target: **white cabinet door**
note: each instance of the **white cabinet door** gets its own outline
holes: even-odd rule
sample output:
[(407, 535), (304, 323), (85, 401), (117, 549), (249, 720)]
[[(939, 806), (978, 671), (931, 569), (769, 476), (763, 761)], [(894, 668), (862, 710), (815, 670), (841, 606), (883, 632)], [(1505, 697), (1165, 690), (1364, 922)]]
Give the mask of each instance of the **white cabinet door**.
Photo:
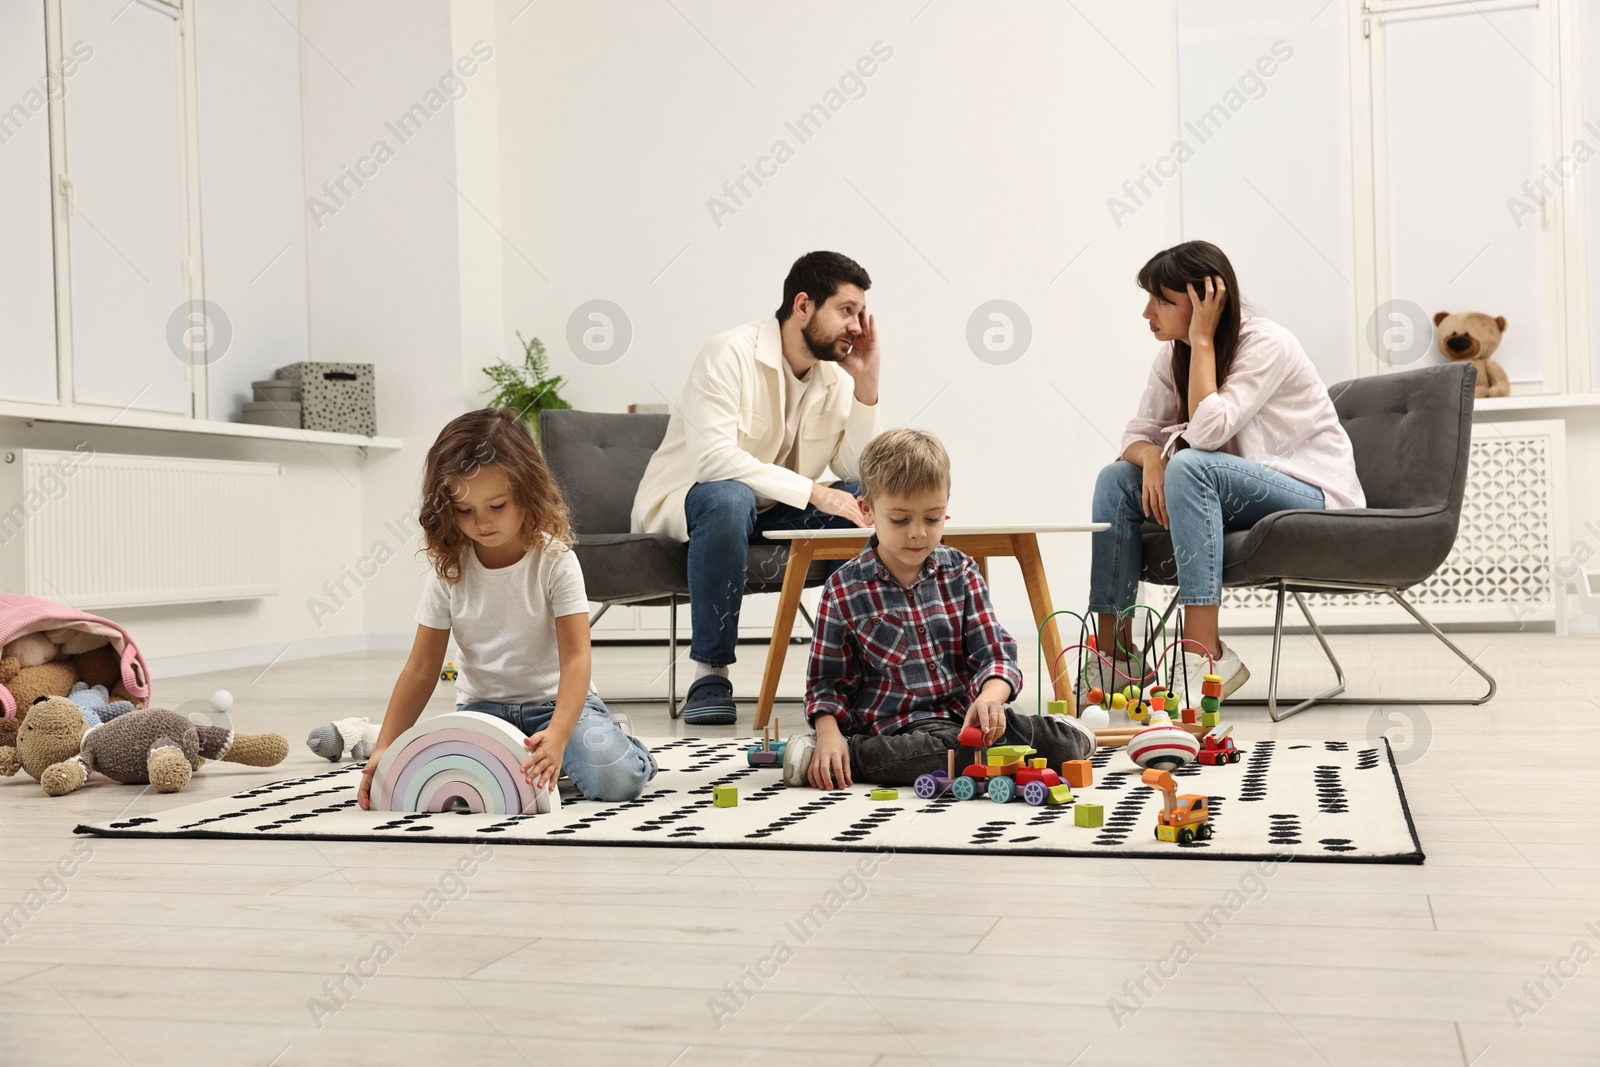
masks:
[(0, 3), (0, 195), (0, 297), (0, 368), (0, 398), (54, 403), (58, 399), (48, 100), (64, 91), (59, 69), (47, 76), (43, 1)]
[[(1427, 313), (1475, 311), (1508, 319), (1507, 330), (1495, 357), (1521, 391), (1538, 392), (1559, 388), (1560, 371), (1546, 362), (1558, 349), (1544, 340), (1544, 296), (1562, 283), (1546, 269), (1541, 252), (1542, 213), (1511, 210), (1510, 203), (1528, 197), (1524, 184), (1540, 178), (1539, 121), (1544, 96), (1558, 73), (1547, 69), (1537, 7), (1531, 0), (1523, 6), (1479, 11), (1479, 4), (1395, 13), (1384, 17), (1388, 188), (1389, 298), (1413, 301)], [(1442, 364), (1444, 358), (1432, 350), (1424, 362)]]
[(207, 368), (208, 417), (215, 419), (236, 419), (242, 402), (252, 400), (251, 381), (271, 378), (276, 367), (307, 359), (307, 288), (302, 169), (297, 14), (294, 4), (242, 3), (237, 0), (197, 0), (195, 7), (199, 126), (199, 157), (205, 299), (227, 316), (232, 329), (230, 347)]
[[(1588, 291), (1588, 328), (1586, 332), (1590, 358), (1589, 362), (1588, 389), (1600, 392), (1600, 161), (1583, 162), (1580, 184), (1585, 200), (1585, 232)], [(1581, 115), (1585, 121), (1583, 143), (1593, 150), (1600, 147), (1593, 134), (1600, 128), (1600, 4), (1590, 2), (1579, 8), (1580, 50), (1582, 77)], [(1572, 382), (1569, 391), (1577, 392), (1577, 382)]]
[(183, 201), (178, 28), (175, 14), (162, 5), (128, 0), (62, 0), (63, 39), (69, 49), (79, 40), (94, 51), (73, 77), (65, 100), (66, 172), (72, 187), (69, 217), (74, 398), (80, 402), (188, 414), (187, 366), (169, 342), (169, 323), (185, 301)]

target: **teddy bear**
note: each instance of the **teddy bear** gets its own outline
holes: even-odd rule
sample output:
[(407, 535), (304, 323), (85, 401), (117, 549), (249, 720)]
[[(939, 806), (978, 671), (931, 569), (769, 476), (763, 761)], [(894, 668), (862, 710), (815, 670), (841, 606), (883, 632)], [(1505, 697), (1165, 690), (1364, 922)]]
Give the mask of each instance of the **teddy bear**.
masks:
[(0, 658), (15, 658), (23, 669), (51, 662), (58, 658), (60, 651), (57, 642), (52, 641), (46, 634), (34, 632), (15, 638), (0, 650)]
[(338, 762), (347, 751), (352, 759), (359, 762), (368, 759), (374, 750), (381, 727), (366, 718), (347, 718), (314, 728), (308, 736), (306, 744), (314, 753), (333, 762)]
[(1440, 311), (1432, 317), (1436, 330), (1438, 351), (1451, 361), (1470, 361), (1477, 369), (1475, 398), (1508, 396), (1510, 392), (1509, 377), (1499, 363), (1492, 358), (1507, 327), (1507, 321), (1504, 316), (1493, 317), (1477, 312), (1455, 313)]
[(111, 698), (127, 700), (138, 706), (143, 702), (133, 699), (122, 683), (121, 658), (115, 647), (105, 644), (91, 650), (67, 656), (66, 661), (76, 669), (81, 680), (90, 686), (102, 686), (107, 689)]
[(28, 708), (14, 747), (0, 748), (0, 776), (12, 777), (21, 769), (40, 782), (47, 796), (67, 795), (83, 785), (95, 770), (122, 784), (149, 784), (163, 794), (182, 790), (203, 758), (260, 767), (275, 766), (288, 756), (288, 741), (278, 733), (240, 734), (224, 726), (199, 725), (172, 711), (152, 707), (128, 712), (101, 726), (86, 727), (77, 705), (64, 697), (50, 697)]
[(10, 692), (18, 712), (32, 705), (40, 696), (67, 696), (80, 679), (73, 664), (65, 661), (48, 662), (25, 667), (16, 657), (0, 658), (0, 685), (4, 685)]

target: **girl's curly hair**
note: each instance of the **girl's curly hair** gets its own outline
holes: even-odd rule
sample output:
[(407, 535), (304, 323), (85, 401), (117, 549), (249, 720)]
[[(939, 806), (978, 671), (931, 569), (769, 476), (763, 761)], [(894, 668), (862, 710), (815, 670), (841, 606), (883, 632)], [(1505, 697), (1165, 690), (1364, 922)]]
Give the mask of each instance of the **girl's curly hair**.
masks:
[(568, 509), (560, 489), (526, 423), (508, 408), (485, 408), (466, 413), (445, 425), (426, 456), (420, 524), (423, 532), (424, 548), (440, 580), (453, 583), (461, 577), (461, 555), (470, 540), (460, 529), (454, 513), (460, 482), (486, 467), (496, 467), (506, 476), (512, 501), (524, 511), (523, 538), (525, 548), (539, 547), (544, 537), (570, 546), (573, 540)]

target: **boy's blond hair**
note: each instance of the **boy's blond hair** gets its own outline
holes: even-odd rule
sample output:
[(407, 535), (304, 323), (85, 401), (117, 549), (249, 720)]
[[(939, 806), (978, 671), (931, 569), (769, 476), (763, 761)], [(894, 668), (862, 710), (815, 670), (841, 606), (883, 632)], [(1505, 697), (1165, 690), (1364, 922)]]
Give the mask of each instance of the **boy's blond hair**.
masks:
[(862, 451), (859, 464), (861, 496), (872, 502), (887, 494), (908, 496), (914, 493), (935, 490), (949, 491), (950, 485), (950, 461), (947, 451), (937, 437), (925, 431), (898, 427), (879, 434)]

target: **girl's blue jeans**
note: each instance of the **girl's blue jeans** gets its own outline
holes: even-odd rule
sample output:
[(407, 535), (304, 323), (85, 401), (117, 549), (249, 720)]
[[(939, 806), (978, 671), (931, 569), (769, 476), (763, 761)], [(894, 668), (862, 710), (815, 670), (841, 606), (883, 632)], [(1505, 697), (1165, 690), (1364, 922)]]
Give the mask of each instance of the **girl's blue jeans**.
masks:
[[(586, 798), (610, 802), (630, 801), (640, 796), (646, 784), (657, 772), (656, 760), (642, 741), (625, 733), (610, 718), (605, 705), (597, 695), (590, 691), (564, 752), (562, 770)], [(484, 713), (503, 719), (529, 735), (546, 728), (554, 715), (554, 701), (536, 704), (507, 704), (474, 699), (458, 706), (456, 710)]]
[[(1324, 509), (1324, 493), (1318, 487), (1231, 454), (1183, 448), (1171, 457), (1165, 471), (1165, 499), (1178, 574), (1179, 602), (1184, 605), (1219, 605), (1222, 598), (1223, 532), (1248, 529), (1269, 514), (1290, 509)], [(1089, 612), (1109, 615), (1134, 605), (1141, 571), (1143, 524), (1147, 521), (1142, 502), (1143, 469), (1130, 461), (1119, 460), (1101, 469), (1093, 497), (1093, 521), (1110, 523), (1109, 529), (1093, 533)]]

